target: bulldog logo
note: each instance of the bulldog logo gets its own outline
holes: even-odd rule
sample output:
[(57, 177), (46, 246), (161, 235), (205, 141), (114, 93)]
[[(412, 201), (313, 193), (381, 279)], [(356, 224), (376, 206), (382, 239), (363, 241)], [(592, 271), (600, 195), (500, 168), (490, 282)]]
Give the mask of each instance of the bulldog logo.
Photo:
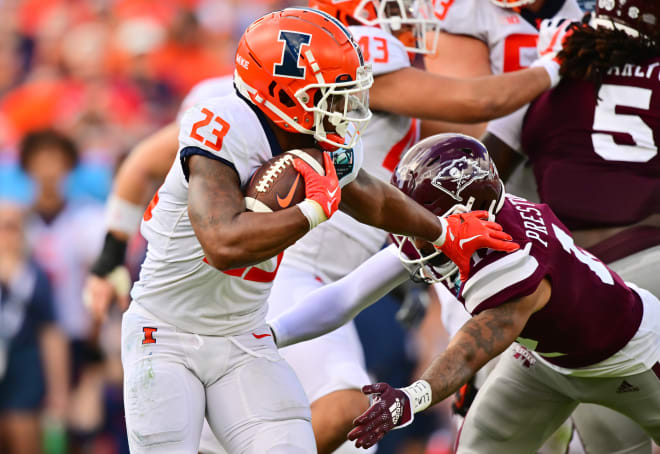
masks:
[(461, 192), (475, 180), (484, 179), (489, 176), (489, 172), (480, 168), (475, 160), (465, 156), (446, 162), (431, 182), (431, 184), (447, 194), (457, 201), (462, 202)]

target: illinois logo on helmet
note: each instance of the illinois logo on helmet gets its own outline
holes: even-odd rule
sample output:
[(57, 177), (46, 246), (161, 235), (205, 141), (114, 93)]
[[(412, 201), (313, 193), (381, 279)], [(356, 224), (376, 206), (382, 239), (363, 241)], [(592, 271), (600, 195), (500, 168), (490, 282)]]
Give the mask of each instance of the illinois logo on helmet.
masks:
[(373, 82), (372, 70), (365, 63), (360, 49), (347, 28), (331, 15), (309, 8), (290, 8), (271, 13), (257, 20), (247, 28), (238, 44), (234, 80), (237, 90), (244, 96), (248, 98), (279, 127), (289, 132), (313, 135), (322, 146), (351, 148), (372, 115), (368, 106), (368, 91)]
[[(484, 145), (476, 139), (462, 134), (447, 133), (429, 137), (419, 142), (408, 150), (401, 159), (392, 176), (392, 184), (420, 204), (438, 216), (442, 216), (475, 210), (488, 210), (493, 221), (495, 215), (503, 206), (505, 194), (504, 186)], [(413, 271), (417, 278), (430, 282), (444, 281), (450, 288), (458, 268), (435, 248), (418, 248), (416, 243), (405, 236), (393, 235), (394, 242), (398, 245), (400, 260), (409, 267), (416, 267)]]
[(401, 41), (408, 52), (424, 54), (434, 53), (437, 47), (437, 33), (440, 28), (440, 21), (435, 17), (432, 0), (309, 0), (310, 6), (326, 12), (347, 25), (362, 25), (379, 27), (385, 31), (395, 36)]

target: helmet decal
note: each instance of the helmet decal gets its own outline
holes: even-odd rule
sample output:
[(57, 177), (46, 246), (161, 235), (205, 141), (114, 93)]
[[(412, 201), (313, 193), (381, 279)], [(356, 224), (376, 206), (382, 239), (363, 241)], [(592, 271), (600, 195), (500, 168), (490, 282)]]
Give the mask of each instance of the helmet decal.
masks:
[(488, 178), (490, 174), (490, 171), (480, 168), (476, 160), (464, 156), (459, 158), (444, 162), (439, 169), (437, 174), (430, 183), (457, 201), (462, 201), (461, 192), (476, 180)]
[(306, 67), (298, 65), (302, 46), (310, 44), (312, 38), (311, 34), (285, 30), (280, 30), (278, 40), (278, 42), (284, 42), (282, 53), (282, 58), (281, 62), (274, 65), (273, 74), (278, 76), (295, 78), (300, 79), (305, 79)]
[[(476, 139), (462, 134), (447, 133), (428, 137), (411, 147), (402, 157), (392, 176), (392, 183), (404, 193), (436, 215), (441, 216), (474, 210), (488, 210), (492, 221), (503, 204), (505, 191), (496, 169), (484, 145)], [(425, 246), (418, 247), (417, 242), (401, 235), (393, 235), (394, 242), (399, 246), (399, 257), (404, 265), (412, 272), (414, 277), (429, 282), (444, 282), (451, 288), (458, 267), (433, 248)]]

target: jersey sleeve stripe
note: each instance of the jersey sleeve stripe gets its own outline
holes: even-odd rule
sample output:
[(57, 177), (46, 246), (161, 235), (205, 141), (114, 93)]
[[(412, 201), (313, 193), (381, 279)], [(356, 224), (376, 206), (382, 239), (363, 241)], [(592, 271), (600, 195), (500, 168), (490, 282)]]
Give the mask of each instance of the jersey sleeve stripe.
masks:
[(209, 152), (199, 147), (189, 146), (181, 149), (179, 155), (183, 171), (186, 181), (190, 180), (189, 179), (189, 174), (188, 159), (190, 156), (197, 155), (203, 156), (214, 160), (219, 161), (226, 165), (230, 167), (236, 172), (240, 180), (240, 175), (232, 162), (228, 160), (216, 155)]
[(539, 265), (536, 259), (529, 254), (531, 247), (531, 241), (524, 249), (514, 252), (499, 260), (486, 266), (470, 277), (466, 283), (462, 292), (465, 302), (466, 309), (471, 313), (483, 302), (500, 292), (530, 277), (537, 269)]

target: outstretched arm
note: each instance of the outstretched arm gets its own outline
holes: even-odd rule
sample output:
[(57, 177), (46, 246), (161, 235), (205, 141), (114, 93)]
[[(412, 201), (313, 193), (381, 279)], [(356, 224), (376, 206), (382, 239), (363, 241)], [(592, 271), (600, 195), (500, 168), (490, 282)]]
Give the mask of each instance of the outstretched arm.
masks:
[(345, 186), (342, 190), (342, 200), (339, 208), (360, 222), (377, 227), (392, 233), (423, 238), (431, 242), (439, 238), (443, 231), (441, 223), (437, 217), (431, 212), (417, 203), (395, 187), (372, 176), (362, 168), (354, 181)]
[(445, 352), (433, 361), (426, 371), (421, 375), (421, 380), (425, 380), (430, 384), (432, 392), (431, 405), (443, 400), (457, 390), (473, 376), (482, 366), (505, 350), (520, 334), (531, 315), (542, 308), (550, 298), (551, 288), (548, 280), (544, 279), (531, 295), (512, 301), (492, 309), (485, 310), (467, 321), (450, 342)]
[(518, 337), (531, 315), (546, 306), (551, 294), (551, 286), (548, 280), (544, 279), (532, 294), (491, 309), (485, 310), (466, 322), (451, 341), (445, 352), (436, 358), (418, 381), (403, 389), (396, 389), (385, 383), (368, 385), (363, 388), (364, 394), (375, 394), (376, 398), (371, 407), (354, 421), (356, 428), (349, 433), (348, 438), (355, 441), (357, 447), (367, 448), (378, 442), (388, 431), (412, 423), (415, 413), (421, 411), (451, 395), (488, 361), (502, 352)]
[(508, 114), (531, 101), (540, 94), (551, 87), (551, 79), (546, 68), (536, 67), (499, 75), (465, 79), (452, 78), (410, 67), (379, 76), (370, 90), (370, 108), (375, 111), (381, 110), (396, 114), (430, 120), (439, 120), (463, 123), (476, 123), (490, 120)]
[[(492, 74), (490, 63), (490, 53), (487, 43), (471, 36), (454, 34), (445, 32), (438, 32), (438, 47), (434, 54), (425, 56), (425, 67), (430, 73), (442, 75), (447, 77), (468, 78), (487, 76)], [(456, 123), (440, 120), (427, 120), (422, 120), (420, 134), (422, 138), (428, 137), (435, 134), (449, 132), (457, 132), (469, 135), (477, 138), (481, 136), (485, 130), (487, 123)], [(378, 83), (377, 77), (373, 83)]]
[(409, 278), (409, 274), (398, 259), (396, 247), (392, 245), (380, 251), (342, 279), (317, 289), (275, 319), (268, 322), (274, 335), (279, 348), (317, 337), (338, 328), (354, 318), (357, 314), (371, 305)]

